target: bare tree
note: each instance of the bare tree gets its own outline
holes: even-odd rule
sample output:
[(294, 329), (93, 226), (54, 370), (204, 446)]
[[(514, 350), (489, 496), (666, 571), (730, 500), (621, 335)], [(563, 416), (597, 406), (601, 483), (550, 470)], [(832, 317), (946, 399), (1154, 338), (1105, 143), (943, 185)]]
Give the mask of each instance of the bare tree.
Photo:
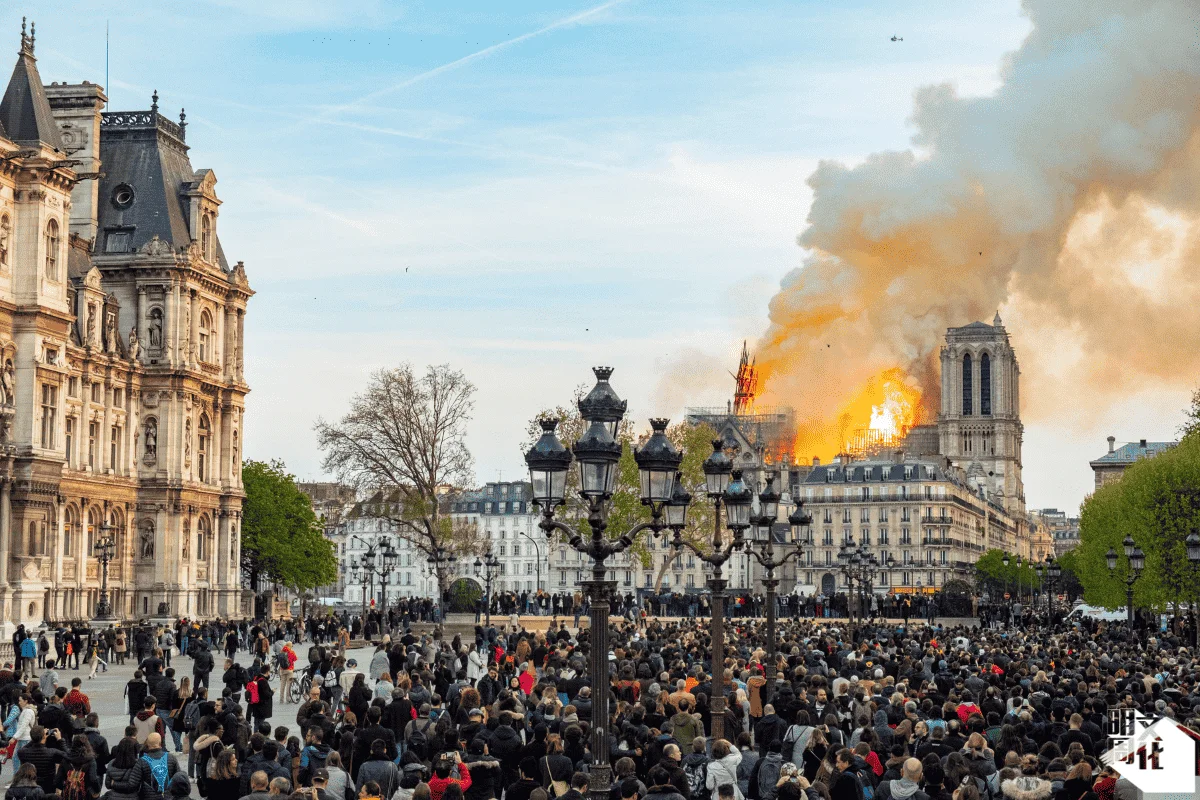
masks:
[[(419, 377), (407, 363), (392, 369), (382, 369), (372, 374), (365, 390), (352, 399), (349, 412), (335, 424), (319, 419), (315, 426), (325, 470), (358, 489), (376, 491), (389, 500), (378, 505), (378, 514), (394, 524), (397, 535), (431, 560), (440, 552), (464, 556), (477, 551), (475, 528), (454, 523), (452, 517), (442, 515), (441, 498), (468, 485), (474, 480), (471, 456), (464, 439), (473, 408), (474, 385), (461, 372), (446, 365), (431, 366)], [(440, 600), (445, 594), (450, 569), (442, 559), (434, 563)]]

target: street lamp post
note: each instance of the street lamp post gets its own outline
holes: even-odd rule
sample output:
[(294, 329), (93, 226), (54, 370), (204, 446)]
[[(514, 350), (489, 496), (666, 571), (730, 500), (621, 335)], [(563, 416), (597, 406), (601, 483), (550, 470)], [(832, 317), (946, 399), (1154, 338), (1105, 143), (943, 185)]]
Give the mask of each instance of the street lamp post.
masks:
[[(1129, 570), (1125, 579), (1127, 600), (1127, 621), (1131, 631), (1134, 629), (1135, 617), (1133, 603), (1133, 591), (1135, 582), (1140, 576), (1145, 564), (1144, 552), (1137, 546), (1131, 536), (1127, 535), (1122, 542), (1123, 548), (1129, 564)], [(1115, 572), (1118, 558), (1116, 551), (1110, 548), (1106, 555), (1107, 566), (1111, 574)]]
[[(608, 383), (612, 368), (594, 368), (597, 384), (577, 405), (587, 428), (569, 451), (556, 436), (557, 419), (541, 419), (542, 435), (525, 456), (531, 479), (533, 500), (543, 515), (538, 527), (548, 536), (561, 532), (572, 548), (592, 559), (592, 579), (583, 583), (590, 601), (590, 671), (594, 696), (589, 787), (592, 800), (607, 800), (611, 784), (610, 747), (610, 708), (611, 680), (608, 663), (610, 603), (616, 592), (615, 581), (607, 581), (607, 559), (630, 548), (639, 534), (648, 530), (656, 534), (667, 528), (663, 510), (676, 496), (677, 472), (683, 457), (665, 435), (667, 419), (651, 420), (653, 433), (644, 446), (633, 453), (639, 472), (640, 499), (650, 510), (652, 518), (611, 539), (607, 534), (608, 518), (622, 446), (615, 438), (627, 407)], [(573, 460), (578, 462), (580, 483), (578, 492), (587, 509), (588, 536), (554, 518), (556, 508), (565, 502), (567, 473)], [(682, 513), (673, 510), (672, 516), (681, 518), (686, 512), (686, 502)]]
[(848, 612), (851, 628), (854, 626), (856, 605), (861, 619), (863, 608), (867, 601), (867, 593), (873, 591), (872, 579), (881, 566), (877, 558), (868, 550), (865, 542), (857, 546), (852, 537), (843, 542), (838, 554), (839, 568), (843, 575), (847, 586)]
[[(1185, 538), (1186, 552), (1187, 559), (1193, 568), (1200, 566), (1200, 534), (1194, 528), (1191, 533)], [(1194, 648), (1200, 648), (1200, 614), (1197, 605), (1194, 601), (1192, 605), (1193, 641)]]
[(1048, 611), (1050, 622), (1053, 623), (1054, 614), (1055, 596), (1062, 570), (1060, 566), (1051, 553), (1046, 558), (1046, 571), (1049, 582), (1048, 605)]
[[(724, 662), (725, 655), (724, 610), (727, 581), (722, 575), (723, 567), (735, 551), (740, 550), (744, 544), (743, 533), (750, 525), (750, 515), (753, 495), (750, 489), (742, 480), (742, 472), (732, 468), (732, 463), (724, 452), (724, 443), (720, 440), (713, 440), (713, 451), (703, 464), (706, 494), (713, 503), (714, 528), (708, 554), (682, 537), (683, 519), (672, 525), (674, 533), (672, 543), (676, 550), (686, 547), (712, 568), (712, 575), (707, 581), (712, 603), (711, 632), (713, 647), (711, 660), (714, 689), (710, 703), (713, 740), (723, 738), (724, 728), (725, 695)], [(732, 532), (729, 542), (725, 541), (721, 526), (721, 510), (724, 505), (726, 513), (726, 525)], [(775, 493), (771, 515), (777, 514), (779, 496)], [(685, 508), (690, 496), (685, 500), (682, 496), (675, 501)]]
[(1010, 555), (1007, 552), (1002, 555), (1002, 563), (1005, 568), (1004, 584), (1005, 586), (1004, 592), (1007, 600), (1009, 588), (1009, 578), (1007, 570), (1011, 563)]
[(439, 623), (444, 616), (447, 599), (445, 592), (449, 587), (443, 590), (441, 576), (452, 569), (457, 562), (457, 556), (440, 544), (426, 558), (437, 582), (439, 596), (438, 600), (439, 606), (443, 606), (442, 611), (438, 616)]
[(491, 627), (490, 612), (492, 582), (501, 562), (490, 549), (481, 560), (478, 556), (473, 564), (476, 577), (483, 577), (485, 581), (485, 612), (486, 618), (485, 623), (487, 627)]
[(538, 591), (542, 591), (541, 576), (542, 551), (538, 541), (522, 530), (518, 530), (517, 533), (527, 539), (533, 545), (535, 552), (536, 576), (536, 587)]
[(107, 621), (113, 619), (113, 611), (109, 598), (107, 587), (109, 564), (114, 556), (116, 546), (113, 534), (114, 527), (106, 522), (100, 528), (101, 535), (99, 540), (95, 542), (94, 548), (101, 572), (101, 586), (99, 600), (96, 608), (95, 619), (102, 621)]
[(780, 496), (773, 488), (774, 474), (768, 476), (766, 488), (759, 495), (759, 513), (754, 521), (753, 538), (760, 548), (757, 552), (751, 547), (746, 550), (764, 569), (766, 574), (762, 581), (766, 592), (767, 614), (767, 647), (768, 661), (765, 672), (768, 687), (773, 687), (777, 671), (776, 636), (777, 611), (776, 604), (776, 590), (780, 581), (775, 575), (775, 570), (794, 558), (800, 559), (803, 551), (801, 547), (806, 540), (804, 528), (812, 523), (812, 517), (803, 511), (803, 501), (797, 499), (793, 510), (788, 518), (794, 549), (784, 553), (779, 559), (775, 557), (774, 525), (777, 519)]

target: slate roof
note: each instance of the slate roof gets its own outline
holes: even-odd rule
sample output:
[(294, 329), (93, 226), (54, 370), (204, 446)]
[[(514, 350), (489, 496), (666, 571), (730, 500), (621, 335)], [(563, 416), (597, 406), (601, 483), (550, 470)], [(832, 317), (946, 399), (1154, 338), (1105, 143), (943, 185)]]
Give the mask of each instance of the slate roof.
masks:
[[(814, 466), (802, 481), (803, 485), (842, 483), (862, 483), (866, 481), (889, 481), (902, 482), (916, 480), (932, 480), (956, 482), (939, 464), (928, 461), (907, 461), (903, 463), (889, 462), (859, 462), (843, 465), (837, 464)], [(906, 468), (913, 470), (911, 476), (906, 478)]]
[(1179, 442), (1150, 442), (1144, 441), (1127, 443), (1091, 462), (1094, 465), (1102, 466), (1111, 465), (1131, 464), (1142, 458), (1153, 457), (1177, 445)]
[(63, 146), (58, 127), (54, 120), (37, 67), (31, 46), (23, 46), (20, 52), (6, 91), (0, 103), (0, 131), (10, 140), (21, 145), (35, 146), (44, 144), (62, 152)]

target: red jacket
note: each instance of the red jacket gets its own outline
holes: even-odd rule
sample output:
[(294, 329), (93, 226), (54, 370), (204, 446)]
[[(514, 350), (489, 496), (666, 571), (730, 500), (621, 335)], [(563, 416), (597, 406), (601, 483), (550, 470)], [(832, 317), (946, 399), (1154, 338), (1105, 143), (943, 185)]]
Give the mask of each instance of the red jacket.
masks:
[(428, 782), (431, 796), (431, 800), (441, 800), (443, 794), (447, 786), (458, 783), (464, 794), (471, 786), (471, 779), (467, 765), (459, 762), (458, 767), (460, 778), (456, 779), (451, 776), (444, 778), (440, 778), (436, 774), (431, 777)]

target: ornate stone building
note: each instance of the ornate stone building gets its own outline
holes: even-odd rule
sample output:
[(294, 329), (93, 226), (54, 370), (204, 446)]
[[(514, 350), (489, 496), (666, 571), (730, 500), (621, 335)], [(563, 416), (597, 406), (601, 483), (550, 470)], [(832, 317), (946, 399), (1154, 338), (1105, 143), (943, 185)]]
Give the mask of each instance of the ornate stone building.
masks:
[(1025, 499), (1022, 478), (1022, 458), (1023, 426), (1020, 419), (1020, 370), (1006, 331), (997, 312), (992, 325), (981, 322), (947, 330), (945, 343), (941, 350), (941, 412), (938, 419), (940, 453), (965, 472), (971, 484), (983, 488), (989, 499), (1003, 505), (1012, 516), (1024, 517)]
[(89, 618), (94, 614), (102, 577), (94, 545), (109, 534), (116, 543), (107, 581), (117, 617), (152, 617), (165, 607), (174, 616), (240, 615), (245, 607), (240, 586), (241, 445), (245, 384), (242, 367), (243, 320), (250, 291), (242, 264), (229, 267), (217, 237), (218, 200), (213, 172), (190, 167), (183, 114), (178, 124), (158, 114), (157, 95), (149, 111), (106, 113), (103, 88), (92, 83), (43, 85), (35, 65), (33, 32), (22, 32), (20, 52), (0, 109), (0, 625)]

